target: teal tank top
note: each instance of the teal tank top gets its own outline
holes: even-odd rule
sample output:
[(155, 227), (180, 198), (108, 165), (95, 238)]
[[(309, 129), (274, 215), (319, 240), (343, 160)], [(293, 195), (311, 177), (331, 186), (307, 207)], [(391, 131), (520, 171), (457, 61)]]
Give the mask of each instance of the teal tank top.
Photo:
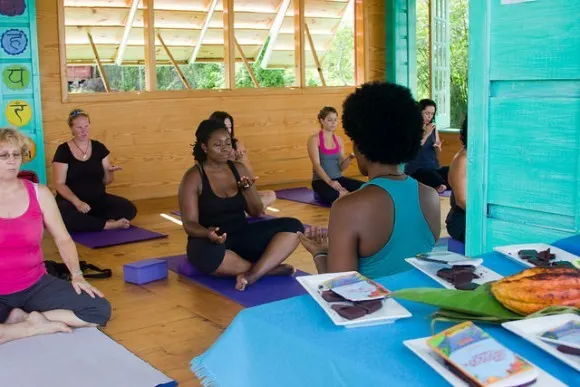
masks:
[(419, 198), (418, 183), (415, 179), (408, 177), (404, 180), (393, 180), (385, 178), (374, 178), (360, 188), (370, 185), (378, 186), (388, 192), (393, 202), (395, 215), (392, 234), (389, 241), (384, 245), (382, 249), (372, 256), (359, 258), (359, 272), (370, 278), (378, 278), (395, 274), (413, 268), (404, 260), (418, 254), (431, 251), (435, 243), (435, 238), (422, 212)]

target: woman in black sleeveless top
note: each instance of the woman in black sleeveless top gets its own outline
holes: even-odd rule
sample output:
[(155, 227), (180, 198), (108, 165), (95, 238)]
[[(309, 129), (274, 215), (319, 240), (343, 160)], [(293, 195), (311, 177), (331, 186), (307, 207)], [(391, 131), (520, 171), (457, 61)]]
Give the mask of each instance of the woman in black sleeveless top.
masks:
[(69, 115), (67, 122), (73, 135), (72, 139), (59, 145), (54, 155), (53, 161), (54, 175), (54, 183), (57, 193), (56, 200), (64, 222), (69, 232), (90, 232), (110, 229), (129, 228), (131, 220), (135, 218), (137, 210), (134, 204), (127, 199), (106, 192), (106, 186), (113, 182), (115, 171), (122, 169), (111, 163), (109, 151), (103, 143), (90, 139), (90, 119), (88, 113), (80, 109), (75, 109)]
[(205, 273), (218, 276), (237, 276), (236, 289), (242, 290), (265, 275), (291, 275), (295, 272), (292, 266), (282, 264), (292, 253), (299, 244), (297, 232), (303, 232), (303, 225), (299, 220), (292, 218), (281, 218), (249, 224), (246, 218), (246, 212), (251, 216), (260, 216), (264, 209), (248, 170), (242, 163), (230, 161), (230, 157), (233, 150), (230, 136), (223, 122), (215, 120), (206, 120), (201, 122), (196, 132), (196, 142), (193, 152), (197, 164), (185, 173), (179, 189), (179, 201), (184, 229), (188, 235), (187, 255), (190, 262), (199, 270)]
[(467, 163), (467, 117), (462, 126), (460, 133), (460, 139), (463, 145), (463, 149), (456, 154), (450, 166), (449, 173), (449, 181), (452, 191), (450, 204), (451, 208), (446, 220), (447, 230), (450, 236), (454, 239), (465, 243), (466, 225), (466, 185), (467, 175), (466, 171)]

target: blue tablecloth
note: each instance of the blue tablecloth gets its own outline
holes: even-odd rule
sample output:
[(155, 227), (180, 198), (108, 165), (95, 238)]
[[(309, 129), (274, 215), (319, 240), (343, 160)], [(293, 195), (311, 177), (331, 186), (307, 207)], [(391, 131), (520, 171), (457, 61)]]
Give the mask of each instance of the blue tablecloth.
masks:
[[(317, 386), (413, 386), (426, 385), (431, 386), (448, 385), (445, 380), (404, 345), (402, 341), (431, 335), (429, 315), (436, 310), (432, 307), (408, 301), (398, 301), (414, 315), (410, 318), (399, 320), (392, 324), (370, 327), (348, 329), (335, 326), (314, 300), (307, 295), (247, 309), (239, 313), (230, 326), (211, 348), (192, 361), (192, 370), (208, 385), (244, 387), (275, 386), (279, 387), (308, 385)], [(501, 342), (569, 385), (579, 385), (580, 373), (519, 337), (499, 326), (482, 325), (487, 332)], [(378, 280), (392, 290), (414, 287), (441, 287), (417, 269)], [(490, 253), (483, 256), (486, 266), (505, 276), (520, 272), (523, 267), (496, 253)], [(452, 324), (440, 323), (436, 327), (438, 331)]]
[(580, 256), (580, 235), (575, 236), (570, 237), (563, 239), (551, 244), (554, 246), (569, 252), (577, 256)]

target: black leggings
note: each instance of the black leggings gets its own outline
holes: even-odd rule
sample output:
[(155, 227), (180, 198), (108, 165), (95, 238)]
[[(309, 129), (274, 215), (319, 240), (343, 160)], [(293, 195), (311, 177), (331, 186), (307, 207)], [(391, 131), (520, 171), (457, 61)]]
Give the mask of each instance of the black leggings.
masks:
[(107, 220), (118, 220), (124, 218), (128, 220), (134, 219), (137, 213), (137, 209), (133, 203), (126, 199), (121, 197), (109, 194), (106, 194), (97, 199), (86, 203), (92, 208), (87, 214), (80, 213), (72, 203), (62, 198), (56, 200), (66, 227), (69, 232), (86, 232), (103, 230)]
[(449, 187), (448, 178), (449, 167), (442, 167), (436, 170), (424, 169), (419, 169), (410, 175), (411, 177), (424, 184), (431, 187), (436, 188), (442, 185)]
[(449, 235), (454, 239), (461, 242), (465, 243), (466, 229), (466, 216), (465, 212), (455, 211), (451, 209), (446, 219), (446, 227)]
[(304, 227), (300, 221), (294, 218), (278, 218), (273, 220), (261, 221), (248, 225), (242, 230), (232, 234), (228, 234), (227, 238), (224, 244), (215, 244), (206, 238), (198, 238), (188, 237), (187, 254), (189, 262), (203, 273), (210, 274), (216, 271), (219, 267), (224, 259), (226, 250), (231, 250), (247, 261), (254, 263), (259, 260), (275, 235), (282, 232), (287, 232), (291, 233), (304, 232)]
[[(312, 180), (312, 187), (314, 191), (318, 196), (320, 201), (328, 204), (332, 204), (339, 197), (339, 193), (333, 188), (322, 180)], [(345, 177), (341, 177), (334, 180), (340, 183), (347, 191), (352, 192), (358, 190), (364, 183), (360, 181), (353, 179)]]
[(59, 309), (70, 310), (80, 319), (86, 322), (105, 326), (111, 315), (111, 304), (104, 298), (97, 297), (93, 298), (83, 291), (80, 295), (76, 293), (71, 283), (67, 281), (45, 274), (40, 280), (30, 287), (19, 292), (7, 295), (0, 295), (0, 324), (5, 321), (12, 309), (19, 308), (28, 313), (33, 312), (45, 312)]

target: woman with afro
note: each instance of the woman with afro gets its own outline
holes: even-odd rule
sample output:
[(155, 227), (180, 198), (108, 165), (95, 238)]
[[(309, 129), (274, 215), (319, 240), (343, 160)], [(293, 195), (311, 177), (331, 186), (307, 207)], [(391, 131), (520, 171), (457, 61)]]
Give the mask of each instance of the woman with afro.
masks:
[(431, 251), (440, 234), (440, 200), (436, 190), (420, 183), (405, 174), (402, 164), (413, 159), (419, 150), (423, 133), (423, 120), (416, 102), (407, 88), (390, 83), (376, 82), (362, 85), (346, 99), (343, 105), (342, 122), (346, 133), (353, 143), (355, 156), (361, 173), (370, 179), (358, 190), (337, 200), (331, 209), (328, 234), (319, 229), (306, 235), (300, 234), (301, 243), (312, 254), (319, 273), (357, 271), (371, 278), (383, 277), (411, 269), (404, 259), (420, 253)]

